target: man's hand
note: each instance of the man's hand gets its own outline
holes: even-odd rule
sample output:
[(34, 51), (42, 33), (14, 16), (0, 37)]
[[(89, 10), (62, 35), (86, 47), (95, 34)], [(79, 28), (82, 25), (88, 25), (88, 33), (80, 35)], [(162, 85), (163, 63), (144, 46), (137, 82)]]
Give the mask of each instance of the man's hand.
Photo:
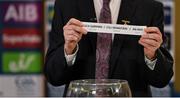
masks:
[(161, 45), (163, 41), (161, 32), (160, 31), (157, 27), (149, 27), (144, 30), (146, 33), (142, 35), (139, 41), (139, 45), (140, 43), (143, 47), (144, 45), (144, 53), (147, 58), (151, 60), (154, 60), (152, 59), (156, 58), (156, 51), (159, 47), (160, 48)]
[(65, 52), (69, 55), (73, 53), (78, 43), (81, 39), (83, 34), (87, 34), (87, 32), (83, 27), (82, 21), (81, 23), (79, 20), (73, 18), (71, 19), (70, 19), (68, 23), (63, 27), (64, 33), (65, 45), (64, 43)]

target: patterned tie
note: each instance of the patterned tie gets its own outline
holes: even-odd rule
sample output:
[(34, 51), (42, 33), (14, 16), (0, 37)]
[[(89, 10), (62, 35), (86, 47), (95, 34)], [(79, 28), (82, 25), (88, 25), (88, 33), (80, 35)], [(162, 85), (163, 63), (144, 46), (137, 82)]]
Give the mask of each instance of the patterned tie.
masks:
[[(109, 64), (109, 58), (111, 46), (112, 40), (112, 34), (98, 33), (97, 37), (97, 41), (96, 56), (96, 79), (106, 79), (108, 78)], [(100, 15), (99, 22), (102, 23), (111, 23), (111, 14), (109, 5), (110, 1), (111, 0), (103, 0), (103, 6), (101, 10)]]

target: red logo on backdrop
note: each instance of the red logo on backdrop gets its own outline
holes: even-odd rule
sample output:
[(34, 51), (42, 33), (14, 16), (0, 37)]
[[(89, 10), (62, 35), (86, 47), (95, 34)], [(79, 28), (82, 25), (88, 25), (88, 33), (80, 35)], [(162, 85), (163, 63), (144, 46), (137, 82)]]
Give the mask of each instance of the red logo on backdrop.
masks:
[(3, 46), (6, 48), (40, 48), (42, 45), (42, 37), (40, 31), (41, 33), (41, 31), (37, 29), (21, 28), (22, 29), (16, 28), (7, 28), (9, 29), (4, 29), (3, 32)]

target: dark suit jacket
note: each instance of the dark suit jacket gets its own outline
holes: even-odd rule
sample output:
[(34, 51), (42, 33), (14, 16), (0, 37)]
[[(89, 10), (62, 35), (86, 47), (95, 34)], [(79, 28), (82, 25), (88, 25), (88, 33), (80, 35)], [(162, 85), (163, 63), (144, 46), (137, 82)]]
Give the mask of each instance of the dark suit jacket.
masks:
[[(91, 79), (95, 78), (96, 49), (96, 40), (97, 34), (89, 32), (85, 37), (84, 35), (82, 39), (79, 43), (79, 50), (77, 54), (77, 57), (73, 66), (68, 66), (64, 54), (64, 45), (63, 26), (68, 22), (70, 18), (75, 18), (81, 20), (81, 21), (96, 22), (96, 18), (95, 11), (93, 3), (93, 0), (56, 0), (55, 7), (55, 13), (52, 26), (52, 30), (49, 36), (50, 38), (50, 45), (46, 56), (45, 67), (45, 74), (49, 82), (54, 85), (59, 86), (64, 84), (68, 84), (70, 81), (80, 79)], [(144, 54), (143, 47), (138, 42), (140, 36), (119, 35), (115, 35), (110, 58), (109, 65), (110, 63), (109, 78), (112, 79), (124, 79), (128, 81), (131, 89), (133, 96), (151, 96), (149, 89), (149, 85), (152, 85), (156, 87), (163, 87), (168, 84), (170, 80), (173, 75), (173, 59), (166, 49), (163, 44), (157, 51), (157, 62), (154, 70), (150, 70), (146, 64), (144, 58)], [(122, 2), (117, 23), (122, 24), (122, 20), (129, 20), (131, 25), (139, 25), (154, 26), (158, 27), (161, 31), (163, 33), (163, 5), (160, 3), (153, 0), (122, 0)], [(163, 37), (164, 41), (165, 39), (164, 33)]]

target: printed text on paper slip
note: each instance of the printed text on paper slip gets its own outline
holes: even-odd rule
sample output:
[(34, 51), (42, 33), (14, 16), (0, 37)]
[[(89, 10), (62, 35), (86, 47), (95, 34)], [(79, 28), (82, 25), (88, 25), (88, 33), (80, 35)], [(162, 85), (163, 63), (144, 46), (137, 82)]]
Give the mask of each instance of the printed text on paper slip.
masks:
[(98, 23), (87, 22), (83, 22), (84, 26), (84, 27), (88, 32), (103, 33), (107, 33), (118, 34), (133, 35), (142, 35), (144, 32), (144, 28), (145, 30), (146, 26), (142, 26), (130, 25), (126, 25), (114, 24)]

